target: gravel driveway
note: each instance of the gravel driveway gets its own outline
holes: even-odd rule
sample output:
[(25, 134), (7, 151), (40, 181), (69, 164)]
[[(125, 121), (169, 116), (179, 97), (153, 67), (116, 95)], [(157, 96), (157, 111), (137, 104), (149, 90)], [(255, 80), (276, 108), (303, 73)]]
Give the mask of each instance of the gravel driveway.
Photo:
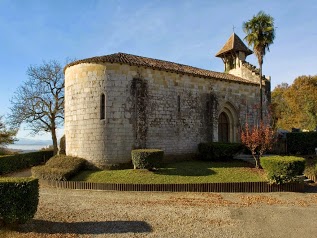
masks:
[(317, 236), (317, 193), (266, 193), (260, 194), (234, 193), (195, 193), (139, 192), (92, 191), (59, 189), (44, 187), (40, 188), (40, 203), (35, 218), (26, 224), (21, 226), (15, 231), (0, 231), (0, 237), (143, 237), (265, 237), (303, 237), (308, 238)]

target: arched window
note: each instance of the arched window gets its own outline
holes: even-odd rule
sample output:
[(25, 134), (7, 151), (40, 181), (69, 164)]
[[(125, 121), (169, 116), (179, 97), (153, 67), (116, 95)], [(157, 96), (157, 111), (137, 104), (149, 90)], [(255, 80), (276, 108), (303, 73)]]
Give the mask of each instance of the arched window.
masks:
[(226, 113), (224, 112), (222, 112), (219, 117), (218, 122), (218, 141), (221, 142), (229, 142), (229, 119)]
[(105, 119), (105, 94), (101, 94), (100, 101), (100, 117), (101, 121), (103, 119)]

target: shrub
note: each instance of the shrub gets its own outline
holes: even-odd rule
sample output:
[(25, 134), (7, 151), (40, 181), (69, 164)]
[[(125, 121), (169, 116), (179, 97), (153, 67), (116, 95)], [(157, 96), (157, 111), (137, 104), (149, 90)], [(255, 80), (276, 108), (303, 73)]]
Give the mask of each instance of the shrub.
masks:
[(85, 160), (81, 158), (69, 156), (63, 155), (56, 155), (46, 162), (45, 166), (47, 166), (53, 168), (57, 168), (70, 169), (68, 168), (76, 169), (80, 168), (85, 162)]
[(304, 173), (306, 176), (317, 177), (317, 160), (317, 156), (315, 156), (316, 158), (310, 158), (306, 159), (306, 164)]
[(40, 179), (47, 180), (63, 181), (67, 181), (71, 176), (75, 175), (78, 171), (70, 170), (72, 169), (53, 168), (46, 166), (38, 166), (32, 168), (32, 175)]
[(280, 184), (289, 182), (294, 181), (295, 176), (304, 174), (303, 173), (305, 168), (305, 159), (300, 157), (290, 156), (272, 156), (268, 157), (265, 157), (261, 159), (261, 164), (263, 168), (267, 174), (269, 180), (273, 183), (275, 183)]
[(10, 155), (17, 154), (17, 152), (14, 152), (4, 147), (0, 147), (0, 156), (6, 155)]
[(40, 179), (49, 180), (65, 181), (69, 179), (70, 177), (74, 175), (83, 167), (84, 167), (86, 161), (84, 159), (80, 158), (62, 155), (58, 155), (53, 157), (43, 166), (32, 167), (32, 175)]
[(0, 196), (1, 200), (0, 205), (0, 223), (2, 222), (5, 224), (17, 224), (24, 223), (33, 218), (37, 210), (38, 203), (39, 199), (39, 187), (38, 180), (33, 178), (0, 178)]
[(307, 176), (317, 177), (317, 164), (310, 166), (305, 169), (304, 174)]
[(200, 159), (205, 160), (215, 161), (226, 160), (233, 158), (234, 155), (243, 150), (243, 145), (239, 143), (228, 143), (213, 142), (209, 143), (201, 143), (198, 145), (199, 157)]
[(47, 160), (53, 156), (53, 151), (37, 151), (39, 152), (34, 152), (22, 154), (11, 155), (0, 157), (0, 174), (3, 174), (13, 172), (22, 169), (34, 166), (43, 163)]
[(137, 168), (142, 169), (152, 169), (159, 166), (164, 156), (164, 151), (157, 149), (137, 149), (131, 151), (132, 161), (133, 164), (135, 169)]
[(291, 154), (298, 154), (302, 155), (315, 154), (315, 149), (317, 146), (317, 132), (304, 132), (300, 133), (288, 133), (286, 134), (287, 140), (287, 152)]

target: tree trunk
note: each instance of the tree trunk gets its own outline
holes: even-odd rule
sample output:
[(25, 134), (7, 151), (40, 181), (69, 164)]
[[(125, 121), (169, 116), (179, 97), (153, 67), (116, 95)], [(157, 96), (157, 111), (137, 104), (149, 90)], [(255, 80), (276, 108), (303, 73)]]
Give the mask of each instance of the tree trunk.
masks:
[(258, 155), (256, 158), (256, 168), (259, 169), (261, 168), (260, 162), (260, 158)]
[(262, 91), (262, 63), (260, 63), (259, 66), (259, 74), (260, 80), (259, 78), (260, 88), (260, 122), (262, 122), (263, 118), (263, 100), (262, 96), (263, 98)]
[(53, 144), (53, 149), (54, 155), (57, 155), (58, 151), (58, 145), (56, 133), (56, 129), (55, 122), (52, 122), (52, 127), (51, 132)]
[(261, 168), (260, 161), (260, 156), (258, 155), (253, 155), (253, 157), (255, 161), (255, 167), (256, 169), (260, 169)]

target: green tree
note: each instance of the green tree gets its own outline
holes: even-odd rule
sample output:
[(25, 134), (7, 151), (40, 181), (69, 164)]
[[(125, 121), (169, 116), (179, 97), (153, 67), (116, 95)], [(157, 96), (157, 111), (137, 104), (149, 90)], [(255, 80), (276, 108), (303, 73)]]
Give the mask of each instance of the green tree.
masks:
[(312, 130), (316, 128), (317, 122), (317, 76), (313, 77), (309, 76), (301, 76), (296, 78), (294, 82), (285, 93), (286, 102), (287, 102), (289, 110), (288, 111), (288, 125), (293, 125), (291, 126), (303, 129)]
[(273, 90), (272, 94), (273, 116), (276, 121), (276, 128), (281, 128), (289, 130), (292, 128), (298, 128), (310, 130), (314, 130), (317, 125), (317, 75), (315, 76), (302, 76), (298, 77), (294, 80), (293, 84), (289, 86), (285, 83), (284, 86), (279, 85)]
[(286, 111), (287, 113), (288, 107), (285, 99), (285, 95), (284, 94), (289, 87), (290, 86), (286, 83), (282, 83), (281, 85), (277, 85), (275, 89), (273, 91), (271, 95), (272, 97), (271, 107), (272, 119), (273, 128), (277, 129), (280, 128), (285, 128), (284, 126), (280, 127), (281, 120), (285, 115)]
[(260, 119), (263, 120), (262, 91), (262, 71), (263, 59), (265, 55), (267, 50), (269, 51), (269, 47), (273, 42), (275, 38), (274, 18), (267, 14), (262, 11), (260, 11), (257, 15), (253, 16), (253, 18), (248, 21), (243, 23), (243, 29), (246, 34), (245, 40), (246, 40), (249, 46), (253, 47), (253, 50), (258, 60), (259, 68), (259, 72), (260, 94)]
[(5, 125), (2, 120), (2, 116), (0, 116), (0, 146), (6, 146), (6, 145), (14, 143), (14, 141), (16, 141), (15, 137), (16, 133), (16, 130), (13, 130), (7, 129)]
[(53, 142), (54, 154), (57, 154), (58, 148), (56, 129), (63, 124), (64, 116), (64, 77), (62, 65), (55, 61), (51, 61), (42, 63), (42, 65), (36, 66), (30, 65), (27, 71), (28, 80), (16, 90), (14, 97), (11, 100), (12, 105), (11, 109), (11, 113), (9, 117), (11, 124), (17, 128), (23, 123), (27, 124), (34, 134), (45, 131), (51, 133), (52, 140)]

